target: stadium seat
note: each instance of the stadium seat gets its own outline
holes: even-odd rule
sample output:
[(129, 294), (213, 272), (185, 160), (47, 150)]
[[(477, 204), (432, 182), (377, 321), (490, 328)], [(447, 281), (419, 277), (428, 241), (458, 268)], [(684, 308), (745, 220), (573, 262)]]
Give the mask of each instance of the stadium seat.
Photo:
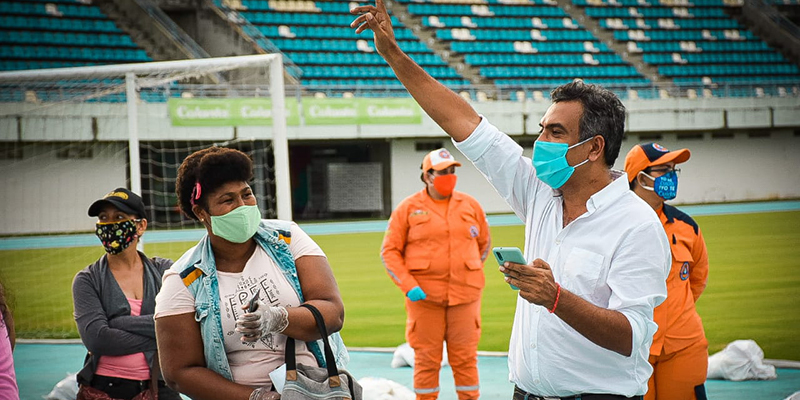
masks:
[(121, 32), (111, 20), (96, 6), (70, 0), (58, 1), (26, 0), (0, 1), (0, 51), (3, 55), (0, 61), (0, 69), (7, 70), (68, 67), (100, 63), (140, 62), (152, 60), (143, 50), (139, 49), (129, 36)]

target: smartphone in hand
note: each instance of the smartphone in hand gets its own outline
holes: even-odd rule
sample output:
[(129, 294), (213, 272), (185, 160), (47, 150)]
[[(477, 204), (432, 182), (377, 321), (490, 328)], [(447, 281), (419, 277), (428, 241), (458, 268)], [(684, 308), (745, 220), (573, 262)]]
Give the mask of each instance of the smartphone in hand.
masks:
[[(515, 247), (494, 247), (492, 251), (498, 263), (501, 267), (506, 261), (515, 263), (520, 264), (527, 264), (527, 263), (520, 249)], [(519, 290), (519, 288), (509, 283), (510, 287), (514, 290)], [(508, 276), (508, 273), (503, 275)]]
[(247, 312), (250, 313), (254, 312), (257, 309), (258, 305), (259, 294), (259, 290), (257, 290), (252, 297), (248, 302), (248, 305)]

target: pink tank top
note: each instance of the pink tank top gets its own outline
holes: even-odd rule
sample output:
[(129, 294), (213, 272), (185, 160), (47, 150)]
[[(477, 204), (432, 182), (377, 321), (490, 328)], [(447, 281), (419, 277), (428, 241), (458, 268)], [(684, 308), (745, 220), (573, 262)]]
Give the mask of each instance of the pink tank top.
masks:
[(19, 392), (16, 380), (11, 344), (10, 339), (2, 313), (0, 313), (0, 397), (11, 400), (19, 399)]
[[(134, 380), (150, 380), (150, 369), (144, 354), (140, 352), (132, 354), (120, 356), (101, 356), (98, 362), (98, 366), (95, 373), (99, 375)], [(131, 316), (139, 316), (141, 312), (142, 300), (133, 299), (127, 298), (131, 308)]]

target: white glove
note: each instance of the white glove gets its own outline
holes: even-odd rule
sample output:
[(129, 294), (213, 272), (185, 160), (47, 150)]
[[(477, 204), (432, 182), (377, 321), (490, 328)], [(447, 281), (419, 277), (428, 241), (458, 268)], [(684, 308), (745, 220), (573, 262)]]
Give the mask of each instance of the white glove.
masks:
[[(281, 307), (271, 307), (259, 300), (255, 311), (248, 313), (247, 312), (237, 318), (235, 325), (235, 331), (242, 334), (242, 342), (254, 342), (266, 335), (270, 333), (280, 333), (289, 325), (287, 308)], [(246, 303), (243, 308), (247, 307)]]
[(249, 400), (277, 400), (281, 397), (279, 393), (272, 391), (265, 387), (261, 387), (254, 390), (249, 397)]

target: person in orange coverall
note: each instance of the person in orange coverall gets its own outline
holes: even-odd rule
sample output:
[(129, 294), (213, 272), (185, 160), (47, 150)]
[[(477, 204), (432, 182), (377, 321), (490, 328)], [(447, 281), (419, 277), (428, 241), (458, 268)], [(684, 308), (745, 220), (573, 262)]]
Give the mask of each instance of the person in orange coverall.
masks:
[(692, 399), (703, 400), (707, 398), (704, 386), (708, 364), (708, 346), (701, 319), (696, 310), (695, 303), (706, 287), (708, 274), (708, 260), (705, 242), (697, 224), (691, 217), (665, 202), (676, 197), (679, 170), (675, 166), (688, 160), (691, 156), (688, 149), (670, 151), (655, 142), (634, 146), (625, 158), (625, 168), (632, 190), (654, 208), (662, 222), (670, 242), (673, 262), (667, 280), (668, 295), (666, 300), (654, 310), (654, 320), (659, 326), (654, 336), (649, 360), (655, 370), (649, 381), (645, 400), (674, 400)]
[(477, 347), (480, 336), (480, 301), (485, 279), (482, 266), (490, 247), (489, 229), (484, 211), (473, 197), (454, 190), (456, 182), (455, 167), (461, 166), (446, 149), (438, 149), (427, 154), (423, 159), (421, 179), (425, 184), (425, 188), (403, 200), (392, 213), (382, 245), (381, 256), (389, 275), (406, 296), (407, 323), (406, 336), (409, 344), (415, 350), (414, 387), (417, 399), (437, 399), (439, 391), (439, 374), (443, 350), (443, 341), (447, 342), (448, 359), (453, 371), (456, 390), (460, 400), (479, 398), (479, 379), (477, 365)]

